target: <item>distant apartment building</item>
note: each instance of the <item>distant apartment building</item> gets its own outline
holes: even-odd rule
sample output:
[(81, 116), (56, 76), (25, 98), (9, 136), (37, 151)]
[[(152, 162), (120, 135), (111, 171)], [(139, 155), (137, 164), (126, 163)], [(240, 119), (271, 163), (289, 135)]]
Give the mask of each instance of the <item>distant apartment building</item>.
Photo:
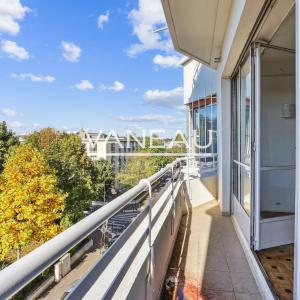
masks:
[(188, 113), (187, 120), (188, 128), (187, 130), (189, 138), (190, 151), (195, 158), (199, 165), (200, 174), (203, 175), (208, 171), (215, 170), (212, 174), (216, 173), (218, 156), (217, 149), (217, 93), (216, 95), (217, 88), (216, 84), (217, 80), (217, 74), (215, 71), (191, 58), (185, 57), (180, 64), (183, 66), (184, 80), (184, 102), (187, 108)]
[(111, 164), (114, 172), (117, 173), (121, 171), (124, 167), (129, 157), (130, 153), (136, 152), (138, 148), (138, 142), (133, 139), (129, 140), (129, 142), (125, 136), (120, 136), (116, 137), (112, 136), (108, 137), (108, 135), (104, 133), (101, 134), (93, 132), (86, 132), (82, 129), (79, 134), (82, 142), (86, 148), (87, 154), (92, 160), (96, 161), (100, 159), (108, 160)]

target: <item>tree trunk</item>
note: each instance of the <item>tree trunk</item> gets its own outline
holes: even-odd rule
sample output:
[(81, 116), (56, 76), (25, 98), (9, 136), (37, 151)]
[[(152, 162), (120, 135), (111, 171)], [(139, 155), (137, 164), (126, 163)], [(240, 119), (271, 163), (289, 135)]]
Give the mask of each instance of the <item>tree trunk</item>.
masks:
[(20, 250), (19, 247), (16, 251), (17, 256), (17, 260), (21, 259), (20, 258)]

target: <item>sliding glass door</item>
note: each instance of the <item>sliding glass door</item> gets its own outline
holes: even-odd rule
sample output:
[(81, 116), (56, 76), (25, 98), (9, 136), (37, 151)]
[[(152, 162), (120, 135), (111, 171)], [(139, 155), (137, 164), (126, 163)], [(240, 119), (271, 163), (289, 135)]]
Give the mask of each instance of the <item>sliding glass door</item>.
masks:
[(237, 222), (238, 222), (246, 238), (250, 241), (250, 225), (251, 203), (251, 115), (252, 98), (251, 69), (251, 57), (249, 53), (244, 61), (239, 68), (238, 72), (232, 82), (232, 155), (232, 202), (233, 212)]
[(269, 45), (255, 44), (240, 66), (232, 82), (232, 208), (234, 217), (253, 250), (258, 250), (294, 242), (295, 155), (295, 72), (294, 68), (295, 62), (294, 50), (273, 48)]
[(255, 192), (253, 199), (254, 209), (252, 217), (253, 223), (253, 249), (258, 250), (294, 243), (295, 185), (296, 127), (295, 110), (295, 50), (269, 45), (257, 44), (255, 48), (255, 100), (255, 121), (254, 126), (256, 143), (253, 158), (255, 162), (253, 187)]

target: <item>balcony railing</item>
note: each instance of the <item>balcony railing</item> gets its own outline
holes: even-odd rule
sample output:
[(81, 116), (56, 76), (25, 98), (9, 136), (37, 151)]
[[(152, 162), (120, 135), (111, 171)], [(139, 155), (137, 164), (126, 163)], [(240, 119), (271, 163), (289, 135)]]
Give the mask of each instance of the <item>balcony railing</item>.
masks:
[[(182, 171), (183, 159), (178, 159), (149, 178), (141, 180), (139, 184), (50, 240), (0, 272), (0, 299), (5, 299), (11, 297), (17, 293), (45, 270), (54, 264), (65, 254), (94, 232), (110, 218), (143, 193), (149, 193), (146, 206), (117, 240), (105, 253), (91, 271), (82, 278), (73, 292), (66, 299), (109, 299), (115, 297), (125, 298), (130, 295), (135, 299), (152, 299), (157, 297), (162, 287), (164, 276), (176, 237), (177, 231), (187, 195)], [(159, 183), (163, 177), (166, 183), (163, 189), (159, 188)]]

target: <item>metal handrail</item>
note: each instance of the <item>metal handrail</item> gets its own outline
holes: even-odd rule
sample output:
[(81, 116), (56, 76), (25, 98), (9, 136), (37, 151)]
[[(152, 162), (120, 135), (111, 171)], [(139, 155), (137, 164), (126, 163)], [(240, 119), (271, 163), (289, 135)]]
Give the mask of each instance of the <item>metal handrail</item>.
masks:
[[(78, 244), (96, 230), (108, 219), (118, 212), (133, 200), (138, 195), (148, 187), (146, 181), (141, 181), (140, 183), (82, 220), (72, 226), (23, 257), (0, 272), (0, 299), (6, 299), (14, 295), (39, 275), (46, 269), (52, 265), (71, 249)], [(173, 166), (176, 166), (183, 159), (176, 159), (173, 163), (169, 164), (158, 172), (146, 180), (152, 184), (158, 180), (168, 172), (172, 170)]]

